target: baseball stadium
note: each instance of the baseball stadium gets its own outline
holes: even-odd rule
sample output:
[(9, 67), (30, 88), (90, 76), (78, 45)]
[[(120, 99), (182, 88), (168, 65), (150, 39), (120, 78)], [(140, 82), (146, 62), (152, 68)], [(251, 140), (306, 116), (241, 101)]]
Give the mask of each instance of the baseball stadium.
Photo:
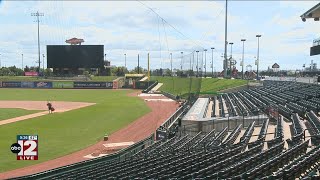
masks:
[[(6, 17), (12, 13), (4, 10), (12, 8), (25, 9), (15, 21), (26, 27), (22, 22), (25, 13), (41, 7), (48, 12), (44, 14), (39, 10), (28, 18), (36, 19), (31, 29), (12, 39), (9, 31), (7, 38), (0, 38), (0, 73), (0, 179), (49, 179), (129, 179), (245, 179), (283, 180), (292, 179), (320, 179), (320, 69), (316, 68), (317, 57), (320, 53), (319, 39), (314, 39), (312, 46), (299, 41), (308, 52), (303, 58), (312, 58), (310, 68), (304, 64), (302, 70), (293, 65), (303, 60), (267, 60), (270, 53), (274, 57), (278, 52), (274, 43), (274, 53), (260, 51), (260, 38), (268, 37), (267, 32), (254, 34), (255, 40), (249, 38), (250, 33), (237, 34), (229, 30), (235, 28), (232, 24), (238, 18), (250, 18), (231, 11), (240, 4), (234, 1), (200, 2), (199, 6), (190, 2), (166, 2), (139, 1), (135, 2), (79, 2), (33, 2), (29, 5), (22, 5), (16, 1), (0, 1), (0, 12)], [(180, 10), (198, 18), (207, 20), (205, 26), (213, 19), (222, 25), (221, 31), (211, 36), (212, 29), (196, 39), (190, 30), (197, 31), (202, 28), (189, 25), (191, 18), (183, 24), (174, 20), (182, 14), (170, 14)], [(314, 2), (301, 6), (305, 2), (299, 2), (291, 11), (305, 10), (295, 18), (296, 29), (318, 27), (311, 20), (320, 21), (320, 3), (314, 6)], [(97, 9), (96, 19), (85, 15), (74, 16), (80, 10), (90, 13)], [(245, 4), (264, 8), (266, 2), (252, 2)], [(142, 23), (141, 27), (125, 26), (122, 23)], [(216, 47), (206, 44), (204, 39), (214, 40)], [(104, 26), (116, 27), (115, 31), (103, 30)], [(13, 27), (9, 22), (0, 17), (0, 22)], [(128, 27), (132, 28), (132, 35), (124, 33)], [(238, 43), (230, 42), (235, 36), (240, 39)], [(205, 17), (213, 8), (216, 14)], [(66, 12), (66, 18), (54, 13)], [(14, 55), (18, 52), (19, 58), (16, 63)], [(131, 15), (124, 14), (132, 8)], [(307, 32), (315, 34), (315, 28)], [(28, 45), (28, 37), (34, 45)], [(249, 50), (245, 53), (245, 41)], [(27, 35), (29, 31), (36, 35)], [(173, 10), (167, 9), (170, 4)], [(142, 21), (138, 16), (146, 18)], [(104, 24), (108, 20), (111, 25)]]

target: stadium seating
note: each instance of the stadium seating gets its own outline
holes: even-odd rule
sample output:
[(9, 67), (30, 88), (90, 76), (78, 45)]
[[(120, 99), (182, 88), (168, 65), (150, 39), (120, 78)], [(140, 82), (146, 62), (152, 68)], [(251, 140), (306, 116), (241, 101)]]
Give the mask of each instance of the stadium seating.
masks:
[[(319, 179), (320, 155), (320, 120), (318, 116), (320, 104), (320, 90), (319, 86), (288, 82), (264, 81), (264, 87), (244, 90), (212, 97), (214, 98), (211, 117), (244, 116), (254, 115), (257, 110), (279, 111), (280, 116), (275, 116), (271, 119), (264, 120), (262, 124), (252, 121), (247, 128), (237, 122), (233, 130), (229, 127), (223, 127), (219, 131), (211, 128), (208, 133), (198, 132), (193, 134), (183, 133), (176, 133), (170, 138), (157, 141), (141, 150), (133, 153), (124, 158), (118, 157), (107, 162), (103, 157), (75, 166), (68, 166), (34, 175), (19, 178), (23, 179), (161, 179), (278, 179)], [(292, 122), (290, 139), (284, 140), (284, 126), (284, 119)], [(276, 123), (274, 139), (266, 141), (266, 135), (271, 125)], [(250, 143), (256, 124), (261, 125), (260, 130), (257, 140)], [(304, 121), (311, 136), (311, 147), (308, 139), (306, 142), (303, 137), (304, 129)], [(246, 128), (240, 140), (236, 142), (242, 128)], [(215, 106), (219, 106), (219, 112), (215, 112)]]

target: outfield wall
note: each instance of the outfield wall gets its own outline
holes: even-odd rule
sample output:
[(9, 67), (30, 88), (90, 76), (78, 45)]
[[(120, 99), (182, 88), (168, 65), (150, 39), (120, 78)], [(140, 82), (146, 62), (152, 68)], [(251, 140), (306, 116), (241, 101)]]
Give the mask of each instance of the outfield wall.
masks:
[(74, 81), (65, 81), (67, 82), (61, 81), (39, 81), (35, 82), (29, 81), (0, 81), (0, 87), (3, 88), (35, 88), (54, 89), (112, 89), (113, 87), (113, 82), (93, 82), (83, 81), (85, 82), (78, 81), (72, 82)]
[[(0, 81), (0, 88), (34, 88), (55, 89), (116, 89), (120, 88), (124, 85), (121, 82), (121, 87), (120, 87), (118, 83), (117, 87), (114, 87), (114, 81), (106, 82), (102, 82), (94, 81), (96, 82), (90, 81), (35, 81), (37, 82), (29, 81)], [(155, 83), (155, 81), (150, 81), (148, 82), (136, 82), (134, 87), (132, 88), (135, 89), (146, 89), (151, 85)]]

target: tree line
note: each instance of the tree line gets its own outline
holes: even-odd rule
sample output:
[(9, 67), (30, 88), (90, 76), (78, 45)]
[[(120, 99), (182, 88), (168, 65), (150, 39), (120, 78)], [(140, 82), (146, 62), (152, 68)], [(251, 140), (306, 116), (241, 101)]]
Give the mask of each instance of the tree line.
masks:
[[(23, 70), (20, 68), (15, 67), (17, 66), (12, 66), (8, 67), (1, 67), (0, 70), (0, 76), (24, 76), (24, 72), (38, 72), (39, 68), (35, 66), (25, 66)], [(51, 69), (46, 69), (43, 71), (44, 70), (40, 68), (40, 74), (47, 76), (51, 76), (52, 74), (52, 73)]]

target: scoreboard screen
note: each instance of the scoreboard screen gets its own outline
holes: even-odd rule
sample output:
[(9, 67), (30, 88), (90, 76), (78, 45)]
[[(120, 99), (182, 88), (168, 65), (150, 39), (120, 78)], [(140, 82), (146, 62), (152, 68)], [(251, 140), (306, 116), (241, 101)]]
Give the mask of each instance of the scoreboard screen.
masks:
[(319, 55), (320, 53), (320, 45), (316, 45), (318, 46), (314, 46), (310, 48), (310, 56)]
[(102, 45), (47, 45), (47, 68), (98, 68), (103, 67), (104, 63), (104, 46)]

